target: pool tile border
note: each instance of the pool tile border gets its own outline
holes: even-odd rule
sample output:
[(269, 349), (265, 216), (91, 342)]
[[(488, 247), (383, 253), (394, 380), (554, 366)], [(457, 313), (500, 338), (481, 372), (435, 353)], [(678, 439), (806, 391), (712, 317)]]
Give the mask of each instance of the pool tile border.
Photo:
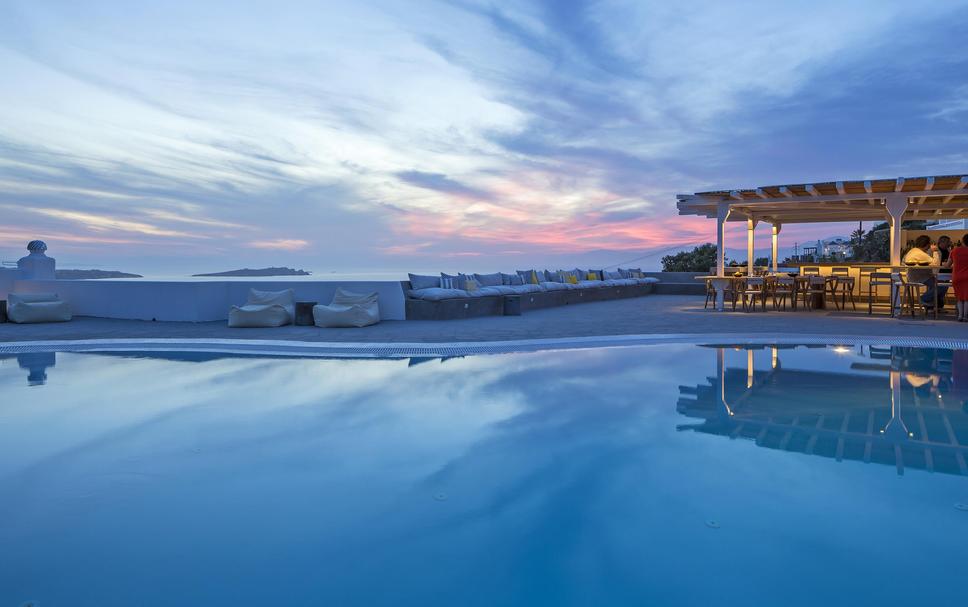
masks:
[(721, 334), (666, 334), (603, 336), (478, 342), (402, 343), (330, 342), (307, 342), (283, 340), (195, 339), (162, 338), (140, 339), (48, 340), (0, 344), (0, 354), (16, 354), (45, 351), (68, 352), (142, 352), (146, 351), (201, 352), (269, 356), (343, 358), (429, 358), (578, 349), (627, 347), (676, 343), (703, 345), (715, 344), (744, 345), (871, 345), (968, 349), (968, 339), (913, 337), (882, 337), (839, 335), (741, 335), (725, 333)]

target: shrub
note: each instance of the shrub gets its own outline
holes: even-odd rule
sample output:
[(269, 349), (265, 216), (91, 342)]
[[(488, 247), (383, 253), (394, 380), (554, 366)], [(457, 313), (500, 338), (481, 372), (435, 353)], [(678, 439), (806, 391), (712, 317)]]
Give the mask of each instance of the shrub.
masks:
[(670, 272), (708, 272), (710, 268), (716, 265), (716, 245), (710, 243), (706, 243), (696, 247), (690, 251), (683, 251), (675, 254), (662, 257), (661, 260), (663, 271)]

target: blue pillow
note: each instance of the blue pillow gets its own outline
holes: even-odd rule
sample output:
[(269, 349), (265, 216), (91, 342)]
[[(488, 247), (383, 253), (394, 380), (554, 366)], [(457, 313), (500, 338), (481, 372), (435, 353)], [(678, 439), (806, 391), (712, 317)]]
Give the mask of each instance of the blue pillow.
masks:
[(464, 290), (466, 285), (466, 276), (462, 274), (454, 275), (450, 275), (445, 273), (441, 273), (441, 277), (442, 283), (446, 279), (452, 280), (453, 288), (463, 290)]
[(519, 274), (509, 274), (501, 273), (502, 280), (502, 284), (508, 286), (519, 286), (524, 284), (524, 278)]
[(499, 273), (487, 274), (481, 274), (475, 273), (473, 276), (482, 287), (491, 286), (499, 286), (503, 284), (502, 274), (498, 272)]
[(429, 288), (441, 288), (441, 280), (439, 276), (408, 274), (409, 280), (411, 284), (411, 288), (414, 290)]

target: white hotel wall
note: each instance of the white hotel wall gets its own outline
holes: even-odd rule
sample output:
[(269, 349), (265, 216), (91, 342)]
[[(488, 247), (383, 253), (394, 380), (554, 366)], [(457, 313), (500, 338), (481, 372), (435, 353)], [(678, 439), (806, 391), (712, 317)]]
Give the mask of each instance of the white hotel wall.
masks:
[(8, 291), (24, 293), (53, 292), (69, 302), (75, 315), (123, 319), (202, 322), (207, 321), (226, 320), (230, 305), (242, 305), (250, 288), (269, 291), (275, 291), (292, 288), (300, 301), (315, 301), (326, 304), (330, 302), (338, 286), (359, 293), (378, 292), (382, 320), (405, 320), (405, 305), (402, 287), (399, 281), (358, 281), (324, 282), (253, 280), (237, 281), (157, 281), (100, 279), (96, 280), (14, 280), (11, 287), (5, 287), (3, 274), (0, 272), (0, 294)]

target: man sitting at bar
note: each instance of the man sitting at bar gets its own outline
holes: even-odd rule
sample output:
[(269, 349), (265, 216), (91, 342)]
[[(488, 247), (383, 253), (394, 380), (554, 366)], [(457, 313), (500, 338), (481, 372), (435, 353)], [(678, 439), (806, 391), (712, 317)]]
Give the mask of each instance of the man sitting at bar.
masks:
[[(921, 299), (923, 305), (929, 310), (933, 309), (935, 300), (935, 291), (937, 290), (939, 310), (942, 306), (947, 287), (938, 287), (936, 276), (933, 270), (926, 268), (912, 269), (908, 270), (907, 281), (925, 284), (927, 288)], [(937, 245), (932, 243), (929, 236), (923, 235), (917, 237), (911, 250), (904, 256), (903, 261), (904, 265), (925, 264), (932, 267), (939, 267), (941, 263), (941, 255)]]

